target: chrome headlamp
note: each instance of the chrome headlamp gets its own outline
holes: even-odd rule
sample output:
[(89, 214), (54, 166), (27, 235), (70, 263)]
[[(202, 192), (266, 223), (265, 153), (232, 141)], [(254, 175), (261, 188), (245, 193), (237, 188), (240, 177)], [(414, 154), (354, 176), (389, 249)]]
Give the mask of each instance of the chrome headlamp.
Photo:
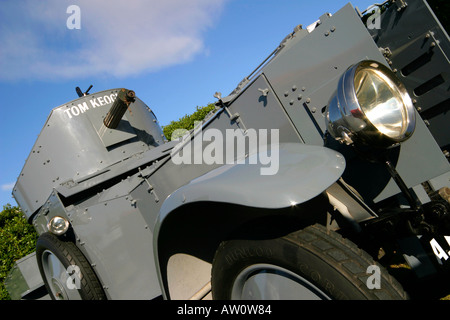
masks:
[(69, 226), (69, 222), (65, 219), (64, 218), (59, 216), (55, 216), (48, 222), (47, 227), (50, 232), (56, 235), (61, 235), (65, 233), (68, 230)]
[(339, 81), (337, 92), (329, 102), (326, 118), (328, 132), (337, 140), (349, 144), (355, 143), (380, 147), (390, 147), (408, 139), (412, 134), (415, 128), (415, 111), (411, 99), (404, 86), (390, 69), (376, 61), (366, 60), (352, 66), (344, 73)]

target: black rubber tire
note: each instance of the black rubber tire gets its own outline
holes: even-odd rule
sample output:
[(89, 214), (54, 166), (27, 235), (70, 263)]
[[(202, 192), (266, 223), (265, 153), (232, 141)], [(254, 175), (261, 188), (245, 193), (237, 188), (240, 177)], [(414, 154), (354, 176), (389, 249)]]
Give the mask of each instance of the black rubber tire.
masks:
[[(380, 265), (373, 260), (369, 255), (354, 244), (337, 233), (327, 230), (323, 225), (314, 225), (280, 238), (265, 240), (231, 240), (221, 243), (215, 254), (212, 269), (212, 293), (213, 299), (229, 301), (234, 283), (240, 272), (250, 266), (258, 264), (269, 264), (289, 270), (310, 282), (332, 299), (341, 300), (347, 299), (354, 300), (406, 300), (408, 296), (399, 283)], [(380, 289), (368, 289), (367, 280), (372, 274), (366, 272), (370, 265), (377, 265), (380, 269)]]
[(80, 288), (77, 289), (82, 300), (107, 300), (102, 286), (94, 271), (85, 257), (75, 244), (69, 241), (64, 241), (50, 233), (44, 233), (38, 237), (36, 248), (36, 256), (39, 269), (48, 293), (53, 300), (57, 300), (54, 296), (47, 280), (44, 274), (44, 269), (42, 261), (43, 254), (46, 250), (51, 252), (56, 256), (66, 269), (70, 266), (78, 266), (80, 273)]

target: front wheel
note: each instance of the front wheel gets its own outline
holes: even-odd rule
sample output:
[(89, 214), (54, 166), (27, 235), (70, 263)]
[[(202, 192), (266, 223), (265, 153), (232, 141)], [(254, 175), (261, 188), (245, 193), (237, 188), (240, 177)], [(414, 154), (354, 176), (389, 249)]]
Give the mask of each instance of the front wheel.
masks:
[(212, 274), (212, 290), (213, 298), (219, 300), (260, 299), (300, 299), (313, 300), (317, 299), (390, 300), (406, 299), (407, 295), (398, 282), (388, 274), (386, 270), (374, 261), (368, 254), (346, 239), (320, 225), (314, 225), (280, 238), (265, 240), (231, 240), (222, 243), (216, 252), (213, 263)]
[(81, 252), (74, 243), (61, 240), (52, 234), (48, 233), (44, 233), (38, 238), (36, 248), (36, 254), (38, 266), (48, 293), (53, 300), (104, 300), (106, 297), (99, 280), (92, 269), (89, 263)]

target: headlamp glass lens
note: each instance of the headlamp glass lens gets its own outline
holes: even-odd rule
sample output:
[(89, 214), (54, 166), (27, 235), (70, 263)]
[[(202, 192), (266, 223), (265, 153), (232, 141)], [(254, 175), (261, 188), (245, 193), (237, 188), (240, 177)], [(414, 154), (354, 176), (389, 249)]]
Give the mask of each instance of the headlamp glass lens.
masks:
[(397, 138), (402, 136), (405, 132), (407, 128), (407, 112), (400, 93), (394, 83), (380, 71), (370, 68), (362, 68), (356, 71), (354, 82), (357, 99), (362, 110), (370, 122), (375, 126), (378, 131), (391, 138)]
[(47, 226), (50, 232), (56, 235), (61, 235), (65, 233), (68, 230), (69, 224), (67, 220), (61, 217), (57, 216), (55, 216), (49, 221), (48, 226)]

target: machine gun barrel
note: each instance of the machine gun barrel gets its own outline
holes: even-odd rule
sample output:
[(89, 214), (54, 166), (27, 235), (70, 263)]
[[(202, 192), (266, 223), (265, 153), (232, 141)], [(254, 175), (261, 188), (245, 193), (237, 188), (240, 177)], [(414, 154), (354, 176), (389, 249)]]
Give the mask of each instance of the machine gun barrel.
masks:
[(109, 128), (114, 129), (118, 126), (123, 116), (131, 102), (135, 102), (135, 92), (131, 90), (125, 89), (121, 89), (118, 94), (117, 97), (103, 121), (104, 125)]

